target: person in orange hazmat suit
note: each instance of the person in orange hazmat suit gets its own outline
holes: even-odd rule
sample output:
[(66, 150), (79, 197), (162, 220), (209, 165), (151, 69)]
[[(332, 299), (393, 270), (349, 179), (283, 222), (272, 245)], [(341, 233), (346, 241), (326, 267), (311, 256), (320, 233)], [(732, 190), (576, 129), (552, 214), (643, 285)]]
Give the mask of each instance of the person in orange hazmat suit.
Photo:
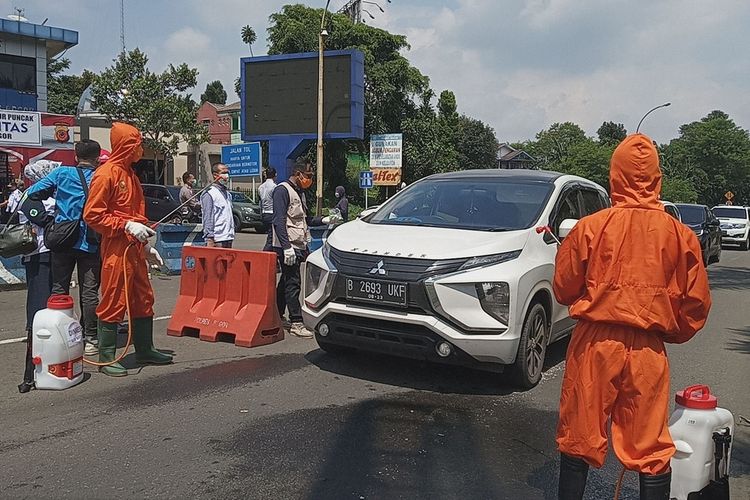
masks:
[(665, 212), (659, 200), (662, 180), (657, 150), (650, 139), (641, 133), (627, 137), (614, 151), (610, 167), (610, 195), (614, 206), (581, 219), (562, 243), (557, 254), (553, 289), (558, 302), (570, 306), (570, 316), (578, 321), (568, 348), (561, 397), (557, 442), (561, 455), (559, 499), (582, 499), (589, 465), (599, 468), (604, 464), (607, 448), (607, 429), (610, 418), (612, 443), (615, 454), (626, 468), (640, 473), (641, 499), (668, 499), (671, 479), (670, 460), (675, 450), (667, 425), (670, 390), (669, 367), (664, 343), (683, 343), (692, 338), (705, 324), (711, 304), (707, 275), (696, 235), (686, 226)]
[[(154, 235), (155, 231), (146, 225), (145, 206), (142, 186), (132, 166), (143, 156), (141, 133), (135, 127), (122, 123), (114, 123), (111, 130), (110, 139), (112, 150), (108, 161), (98, 168), (92, 179), (89, 196), (84, 209), (84, 221), (101, 235), (101, 257), (102, 261), (101, 282), (101, 300), (97, 309), (99, 344), (99, 362), (112, 363), (115, 358), (117, 327), (127, 311), (136, 351), (136, 360), (140, 363), (167, 364), (173, 361), (171, 357), (153, 348), (153, 311), (154, 295), (149, 281), (146, 260), (153, 265), (164, 265), (157, 251), (147, 243), (149, 237)], [(128, 373), (118, 362), (100, 368), (101, 372), (111, 376), (124, 376)], [(130, 309), (126, 311), (125, 289), (127, 285)], [(126, 283), (123, 265), (127, 266), (128, 283)]]

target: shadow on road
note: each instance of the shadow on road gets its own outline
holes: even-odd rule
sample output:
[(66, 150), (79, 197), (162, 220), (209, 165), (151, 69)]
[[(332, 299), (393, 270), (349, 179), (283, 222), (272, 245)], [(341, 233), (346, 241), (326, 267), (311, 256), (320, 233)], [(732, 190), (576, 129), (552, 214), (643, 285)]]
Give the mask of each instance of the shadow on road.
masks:
[[(408, 359), (360, 351), (354, 351), (347, 354), (334, 355), (316, 349), (305, 356), (308, 361), (324, 371), (344, 376), (377, 383), (419, 390), (450, 394), (506, 395), (519, 390), (513, 385), (509, 369), (504, 373), (495, 373)], [(545, 372), (565, 361), (568, 338), (549, 346), (545, 366)]]
[(750, 354), (750, 326), (742, 328), (732, 328), (728, 330), (734, 334), (735, 334), (735, 338), (729, 341), (727, 348), (729, 350), (741, 352), (746, 354)]
[(750, 268), (742, 267), (710, 266), (708, 270), (710, 286), (712, 290), (746, 290), (750, 289)]

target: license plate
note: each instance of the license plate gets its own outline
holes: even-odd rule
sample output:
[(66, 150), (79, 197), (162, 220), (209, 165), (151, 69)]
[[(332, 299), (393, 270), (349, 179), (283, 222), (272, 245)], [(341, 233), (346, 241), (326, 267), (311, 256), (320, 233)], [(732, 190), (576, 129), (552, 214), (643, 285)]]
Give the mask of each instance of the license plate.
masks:
[(83, 371), (83, 362), (80, 360), (73, 363), (73, 376), (77, 376), (81, 374)]
[(408, 303), (408, 286), (406, 283), (379, 281), (375, 280), (346, 278), (346, 297), (351, 300), (368, 302), (381, 303), (389, 305), (396, 305), (402, 307), (406, 307)]

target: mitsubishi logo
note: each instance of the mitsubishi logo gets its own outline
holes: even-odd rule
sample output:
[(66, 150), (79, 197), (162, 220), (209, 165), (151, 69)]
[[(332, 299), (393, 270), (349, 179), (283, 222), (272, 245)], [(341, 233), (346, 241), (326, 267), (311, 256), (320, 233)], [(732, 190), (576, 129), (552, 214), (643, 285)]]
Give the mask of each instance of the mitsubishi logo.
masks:
[(384, 261), (382, 260), (377, 263), (378, 264), (369, 271), (369, 274), (376, 275), (387, 275), (387, 271), (384, 267)]

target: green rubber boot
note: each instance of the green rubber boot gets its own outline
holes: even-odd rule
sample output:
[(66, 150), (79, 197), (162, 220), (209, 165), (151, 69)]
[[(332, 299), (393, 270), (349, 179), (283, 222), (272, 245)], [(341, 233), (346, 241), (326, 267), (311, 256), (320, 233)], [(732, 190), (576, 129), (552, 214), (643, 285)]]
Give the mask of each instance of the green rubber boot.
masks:
[[(109, 363), (115, 360), (118, 323), (109, 323), (98, 320), (98, 327), (99, 349), (99, 362), (104, 363)], [(106, 375), (114, 377), (122, 377), (128, 374), (127, 370), (119, 363), (114, 363), (107, 366), (103, 366), (99, 368), (100, 372)]]
[(153, 345), (153, 317), (135, 318), (132, 320), (133, 340), (136, 352), (136, 359), (139, 364), (150, 364), (163, 365), (172, 363), (172, 356), (167, 355), (155, 349)]

